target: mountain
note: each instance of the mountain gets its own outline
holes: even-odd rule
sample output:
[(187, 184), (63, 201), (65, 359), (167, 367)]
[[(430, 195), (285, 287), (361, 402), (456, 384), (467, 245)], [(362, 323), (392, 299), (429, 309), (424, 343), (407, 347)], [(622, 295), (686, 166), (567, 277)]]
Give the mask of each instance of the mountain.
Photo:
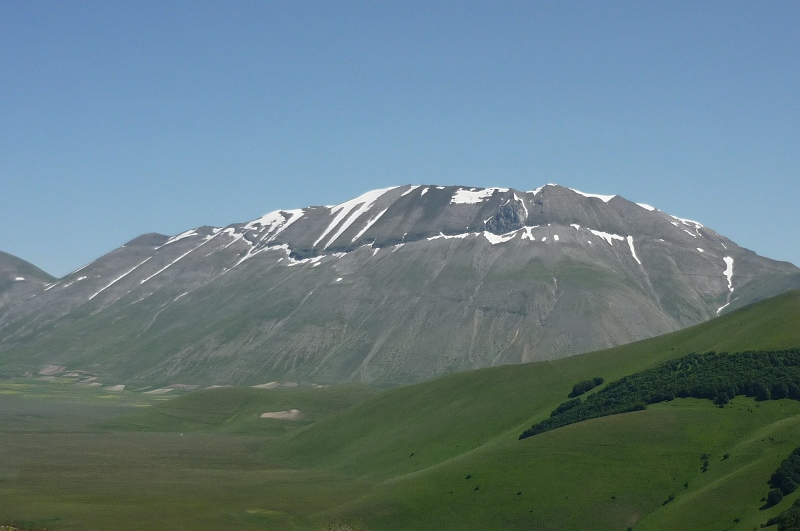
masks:
[(176, 236), (145, 234), (61, 279), (4, 305), (0, 331), (0, 362), (8, 368), (29, 370), (51, 365), (94, 371), (110, 383), (256, 384), (273, 379), (328, 383), (346, 381), (389, 384), (417, 381), (474, 368), (559, 358), (643, 339), (689, 326), (800, 285), (800, 268), (761, 257), (700, 224), (615, 196), (593, 195), (551, 184), (526, 193), (510, 189), (408, 185), (369, 192), (342, 204), (273, 212), (248, 223), (192, 229)]
[(0, 322), (3, 322), (5, 309), (16, 302), (28, 299), (57, 279), (28, 262), (7, 253), (0, 252)]

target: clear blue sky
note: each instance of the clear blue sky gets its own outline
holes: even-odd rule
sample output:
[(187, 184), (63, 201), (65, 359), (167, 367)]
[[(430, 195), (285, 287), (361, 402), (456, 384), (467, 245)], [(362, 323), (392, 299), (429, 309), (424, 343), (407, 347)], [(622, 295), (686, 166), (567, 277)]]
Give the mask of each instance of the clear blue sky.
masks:
[(499, 186), (528, 190), (552, 182), (594, 193), (616, 194), (704, 224), (759, 254), (800, 263), (800, 2), (634, 2), (468, 2), (138, 1), (121, 2), (0, 0), (0, 248), (61, 276), (145, 232), (175, 234), (192, 227), (248, 221), (274, 209), (338, 203), (374, 188), (411, 183)]

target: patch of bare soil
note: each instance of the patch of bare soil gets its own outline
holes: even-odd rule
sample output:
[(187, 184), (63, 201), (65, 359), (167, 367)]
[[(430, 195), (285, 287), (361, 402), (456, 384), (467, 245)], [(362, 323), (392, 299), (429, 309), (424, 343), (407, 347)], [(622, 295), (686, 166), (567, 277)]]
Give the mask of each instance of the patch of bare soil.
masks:
[(297, 420), (301, 415), (301, 411), (297, 409), (293, 409), (288, 411), (268, 412), (264, 413), (259, 417), (264, 418), (278, 419), (289, 420)]

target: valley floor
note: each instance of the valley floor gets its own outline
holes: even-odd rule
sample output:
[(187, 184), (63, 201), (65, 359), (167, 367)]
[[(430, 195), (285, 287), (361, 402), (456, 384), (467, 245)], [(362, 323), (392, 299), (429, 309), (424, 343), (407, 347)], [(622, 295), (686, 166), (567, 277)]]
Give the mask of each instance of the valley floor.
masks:
[[(519, 441), (512, 437), (500, 437), (430, 466), (416, 467), (436, 445), (422, 446), (394, 458), (407, 461), (389, 472), (353, 440), (349, 450), (364, 457), (358, 468), (349, 465), (351, 457), (321, 448), (315, 465), (293, 454), (302, 440), (291, 435), (304, 427), (292, 427), (289, 419), (245, 419), (231, 423), (232, 414), (201, 427), (185, 421), (201, 419), (188, 396), (172, 400), (186, 409), (173, 412), (179, 431), (149, 428), (143, 422), (151, 412), (164, 409), (165, 400), (134, 393), (108, 394), (52, 383), (4, 383), (0, 388), (0, 518), (21, 525), (63, 530), (134, 529), (523, 529), (753, 529), (792, 503), (792, 496), (770, 511), (759, 511), (770, 474), (800, 440), (800, 403), (788, 400), (761, 402), (739, 397), (722, 410), (702, 400), (677, 400), (638, 412), (584, 422)], [(264, 397), (253, 401), (253, 389), (206, 394), (204, 401), (214, 415), (214, 399), (237, 411), (273, 408), (276, 391), (257, 390)], [(708, 454), (708, 472), (701, 472), (703, 454)], [(449, 443), (469, 445), (460, 439)]]
[(561, 360), (459, 373), (419, 384), (381, 391), (358, 385), (277, 389), (221, 388), (186, 392), (176, 397), (82, 386), (66, 376), (0, 381), (0, 525), (56, 531), (181, 529), (188, 530), (461, 530), (716, 530), (751, 531), (788, 508), (800, 495), (798, 490), (770, 509), (763, 509), (771, 474), (800, 443), (800, 401), (788, 399), (758, 401), (737, 395), (721, 409), (708, 400), (684, 398), (650, 405), (647, 409), (580, 422), (518, 440), (519, 435), (563, 403), (576, 383), (599, 376), (608, 383), (694, 352), (772, 351), (800, 346), (800, 293), (794, 292), (691, 328), (649, 340)]

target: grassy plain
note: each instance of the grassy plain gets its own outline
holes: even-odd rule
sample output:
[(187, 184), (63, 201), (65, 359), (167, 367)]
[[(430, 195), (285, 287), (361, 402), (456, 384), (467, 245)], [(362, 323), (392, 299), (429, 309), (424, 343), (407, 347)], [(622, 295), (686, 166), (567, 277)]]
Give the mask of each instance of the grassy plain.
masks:
[[(0, 381), (0, 518), (52, 529), (299, 529), (320, 530), (342, 521), (360, 529), (643, 529), (753, 529), (791, 504), (793, 495), (771, 510), (759, 511), (770, 474), (800, 441), (800, 402), (787, 400), (758, 402), (739, 396), (723, 409), (703, 400), (676, 400), (633, 413), (591, 420), (518, 441), (518, 435), (564, 400), (575, 382), (597, 375), (612, 380), (690, 352), (776, 349), (800, 346), (800, 293), (793, 292), (692, 328), (634, 344), (557, 361), (474, 371), (380, 392), (360, 386), (277, 390), (224, 388), (189, 393), (169, 399), (132, 392), (111, 393), (57, 379)], [(261, 419), (260, 412), (301, 409), (299, 420)], [(708, 472), (701, 472), (701, 454), (709, 454)]]

